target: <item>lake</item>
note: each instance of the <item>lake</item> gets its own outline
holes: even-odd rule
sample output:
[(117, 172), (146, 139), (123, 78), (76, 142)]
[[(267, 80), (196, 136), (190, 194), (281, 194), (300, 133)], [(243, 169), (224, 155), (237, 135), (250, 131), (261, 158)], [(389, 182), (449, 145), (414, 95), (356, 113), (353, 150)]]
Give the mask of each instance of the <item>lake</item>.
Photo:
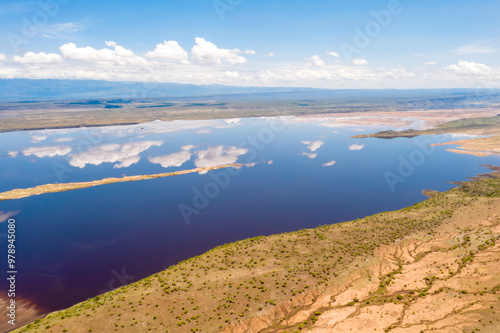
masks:
[[(454, 140), (459, 135), (442, 135), (386, 140), (372, 138), (352, 139), (353, 135), (379, 131), (388, 127), (343, 125), (326, 118), (283, 117), (193, 121), (155, 122), (138, 125), (0, 133), (0, 192), (57, 182), (79, 182), (126, 175), (151, 174), (241, 162), (241, 167), (148, 180), (115, 184), (0, 202), (0, 217), (15, 216), (17, 225), (16, 237), (18, 276), (17, 286), (18, 296), (35, 304), (44, 311), (57, 310), (160, 271), (171, 265), (222, 244), (250, 237), (292, 231), (359, 218), (379, 212), (401, 208), (423, 200), (422, 189), (446, 190), (454, 187), (447, 181), (460, 181), (489, 170), (478, 164), (500, 165), (499, 156), (479, 157), (445, 151), (453, 146), (429, 147), (430, 143)], [(6, 253), (7, 222), (0, 224), (1, 248)], [(0, 288), (7, 289), (4, 271)]]

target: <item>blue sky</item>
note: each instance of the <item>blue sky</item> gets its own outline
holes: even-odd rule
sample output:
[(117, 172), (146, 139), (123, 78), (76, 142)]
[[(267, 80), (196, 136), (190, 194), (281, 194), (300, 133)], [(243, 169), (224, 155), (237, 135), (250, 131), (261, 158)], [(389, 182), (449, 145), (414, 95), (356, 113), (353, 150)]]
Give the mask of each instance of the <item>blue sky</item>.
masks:
[(236, 85), (285, 86), (303, 86), (337, 88), (408, 88), (500, 86), (500, 22), (500, 1), (492, 0), (473, 2), (461, 0), (450, 1), (402, 0), (318, 1), (310, 2), (290, 0), (149, 0), (143, 1), (121, 0), (100, 1), (90, 0), (61, 0), (15, 1), (3, 0), (0, 7), (0, 77), (105, 79), (110, 80), (139, 80), (190, 83), (215, 83)]

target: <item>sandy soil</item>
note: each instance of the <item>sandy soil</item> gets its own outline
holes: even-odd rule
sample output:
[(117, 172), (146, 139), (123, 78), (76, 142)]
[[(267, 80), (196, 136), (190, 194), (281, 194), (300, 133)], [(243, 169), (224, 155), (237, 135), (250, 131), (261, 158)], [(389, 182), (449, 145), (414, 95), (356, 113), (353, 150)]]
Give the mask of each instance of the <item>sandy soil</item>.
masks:
[(230, 167), (241, 167), (243, 164), (227, 164), (227, 165), (197, 168), (173, 172), (150, 175), (127, 176), (120, 178), (105, 178), (105, 179), (87, 182), (67, 183), (47, 184), (38, 186), (33, 188), (21, 189), (16, 189), (9, 191), (0, 193), (0, 201), (18, 199), (42, 194), (68, 191), (85, 188), (115, 183), (153, 179), (181, 175), (190, 173), (203, 172)]
[(460, 140), (437, 144), (432, 144), (432, 146), (449, 145), (459, 145), (459, 148), (448, 149), (446, 150), (451, 152), (464, 154), (468, 154), (476, 156), (488, 156), (493, 154), (500, 155), (500, 136), (494, 136), (490, 137), (476, 138), (470, 139)]

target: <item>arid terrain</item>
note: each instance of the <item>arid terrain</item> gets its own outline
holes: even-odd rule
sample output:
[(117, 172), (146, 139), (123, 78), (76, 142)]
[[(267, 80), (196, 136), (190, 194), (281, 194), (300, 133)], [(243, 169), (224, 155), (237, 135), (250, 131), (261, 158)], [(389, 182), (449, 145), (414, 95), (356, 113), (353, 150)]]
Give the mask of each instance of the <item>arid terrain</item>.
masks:
[[(425, 127), (461, 118), (494, 116), (499, 113), (500, 97), (494, 93), (486, 96), (469, 93), (462, 95), (451, 95), (445, 92), (428, 94), (402, 91), (398, 92), (359, 93), (352, 95), (343, 90), (340, 95), (335, 91), (324, 91), (319, 95), (309, 95), (302, 93), (247, 95), (238, 95), (202, 96), (189, 98), (160, 98), (131, 100), (117, 99), (15, 102), (0, 103), (0, 133), (10, 131), (135, 124), (160, 120), (167, 121), (181, 119), (216, 119), (250, 117), (296, 115), (306, 117), (333, 117), (330, 125), (349, 124), (369, 125), (374, 124), (397, 126), (413, 125), (416, 121)], [(312, 99), (303, 99), (308, 95)]]
[(68, 309), (50, 314), (22, 328), (18, 332), (143, 332), (150, 331), (173, 332), (383, 332), (498, 332), (500, 328), (500, 190), (500, 178), (473, 181), (402, 210), (382, 213), (353, 221), (294, 232), (244, 240), (218, 247), (200, 256), (184, 261), (150, 277), (78, 304)]

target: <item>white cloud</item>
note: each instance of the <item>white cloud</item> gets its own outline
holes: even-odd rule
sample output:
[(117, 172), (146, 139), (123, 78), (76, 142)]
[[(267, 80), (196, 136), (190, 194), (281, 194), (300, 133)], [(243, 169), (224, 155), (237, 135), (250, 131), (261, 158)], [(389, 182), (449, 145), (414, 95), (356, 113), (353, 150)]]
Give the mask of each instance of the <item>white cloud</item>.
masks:
[(248, 49), (244, 51), (245, 54), (249, 54), (254, 55), (256, 54), (256, 51), (251, 49)]
[(214, 44), (205, 40), (206, 39), (198, 37), (194, 39), (196, 43), (192, 48), (191, 53), (192, 58), (198, 63), (203, 64), (223, 64), (221, 63), (237, 64), (246, 63), (248, 59), (238, 54), (242, 52), (237, 49), (229, 50), (231, 49), (220, 49)]
[(72, 149), (71, 147), (63, 146), (38, 146), (36, 147), (31, 147), (24, 150), (21, 152), (26, 156), (28, 156), (33, 155), (40, 158), (46, 157), (63, 156), (64, 156), (70, 153)]
[(369, 63), (364, 59), (353, 59), (352, 62), (355, 65), (366, 65)]
[(434, 61), (428, 61), (423, 63), (426, 65), (435, 65), (438, 63)]
[[(60, 48), (61, 54), (31, 52), (26, 56), (16, 57), (16, 60), (25, 62), (24, 66), (0, 54), (0, 78), (55, 79), (83, 79), (117, 81), (170, 82), (193, 84), (214, 84), (271, 87), (303, 87), (352, 89), (363, 88), (367, 89), (386, 88), (443, 88), (466, 87), (471, 85), (469, 74), (482, 74), (481, 79), (490, 82), (491, 87), (500, 87), (500, 68), (486, 66), (482, 64), (462, 62), (444, 68), (428, 67), (415, 67), (415, 72), (411, 72), (402, 66), (385, 68), (367, 65), (337, 64), (333, 58), (333, 64), (322, 66), (325, 62), (319, 56), (307, 58), (310, 66), (301, 66), (295, 63), (275, 63), (268, 59), (268, 65), (240, 66), (248, 60), (244, 56), (254, 50), (247, 49), (243, 52), (238, 49), (221, 49), (202, 38), (198, 38), (198, 43), (192, 47), (193, 55), (180, 49), (178, 54), (168, 47), (174, 43), (164, 42), (142, 57), (112, 41), (107, 41), (105, 49), (96, 49), (92, 47), (78, 47), (73, 43), (64, 44)], [(225, 66), (198, 66), (201, 64), (220, 64)], [(164, 58), (148, 57), (153, 54), (166, 56)], [(184, 65), (174, 67), (171, 62), (183, 63)], [(270, 54), (262, 54), (266, 59)], [(168, 57), (175, 58), (182, 60), (173, 60)], [(187, 59), (184, 52), (188, 53)]]
[(182, 151), (174, 153), (167, 155), (147, 158), (151, 163), (158, 164), (165, 168), (172, 167), (179, 167), (183, 164), (191, 159), (191, 155), (190, 151), (191, 147), (188, 149), (183, 149)]
[(446, 71), (451, 72), (458, 74), (464, 74), (468, 75), (473, 74), (487, 74), (491, 72), (491, 69), (487, 66), (483, 64), (474, 62), (469, 62), (460, 60), (458, 63), (459, 64), (447, 66), (443, 69)]
[(75, 167), (84, 168), (87, 164), (98, 165), (105, 163), (116, 163), (113, 168), (119, 168), (128, 167), (140, 161), (140, 154), (153, 146), (160, 146), (165, 142), (161, 141), (139, 141), (123, 144), (111, 144), (99, 146), (92, 148), (87, 151), (76, 154), (71, 157), (69, 164)]
[(209, 129), (201, 129), (195, 132), (198, 134), (210, 134), (212, 131)]
[(31, 142), (34, 143), (40, 143), (40, 142), (45, 140), (49, 137), (46, 135), (36, 134), (31, 136)]
[(10, 211), (4, 212), (6, 211), (0, 211), (0, 223), (7, 221), (10, 218), (14, 216), (20, 212), (21, 211)]
[(17, 55), (13, 57), (13, 61), (18, 63), (25, 64), (54, 64), (59, 63), (63, 61), (61, 55), (53, 53), (46, 53), (42, 52), (38, 53), (28, 52), (22, 56), (17, 56)]
[(88, 26), (87, 22), (88, 21), (84, 20), (79, 22), (57, 23), (57, 24), (48, 25), (41, 30), (41, 36), (45, 38), (56, 39), (62, 39), (72, 37), (70, 36), (79, 31), (85, 30)]
[(273, 52), (269, 52), (268, 55), (270, 57), (274, 57), (275, 54)]
[(321, 166), (325, 167), (332, 166), (337, 163), (335, 162), (337, 161), (333, 160), (331, 161), (326, 163), (325, 163)]
[(216, 166), (228, 164), (233, 164), (237, 162), (239, 156), (246, 154), (249, 150), (245, 148), (239, 148), (232, 146), (225, 148), (221, 145), (222, 146), (209, 147), (205, 150), (200, 150), (196, 153), (197, 157), (194, 163), (198, 168)]
[(308, 66), (321, 67), (325, 66), (326, 65), (324, 61), (317, 55), (314, 55), (308, 58), (305, 58), (306, 61)]
[(229, 119), (224, 119), (224, 121), (228, 124), (238, 124), (241, 120), (241, 118), (231, 118)]
[(364, 148), (364, 145), (362, 145), (355, 143), (357, 144), (353, 144), (349, 146), (349, 150), (355, 151), (356, 150), (360, 150)]
[(8, 59), (6, 55), (1, 53), (0, 54), (0, 64), (6, 62)]
[(169, 60), (178, 61), (184, 64), (189, 64), (188, 57), (188, 53), (179, 45), (177, 41), (165, 41), (161, 44), (157, 44), (155, 49), (152, 51), (145, 52), (145, 56), (152, 58)]
[(144, 58), (137, 56), (130, 50), (118, 45), (114, 42), (108, 42), (107, 40), (106, 45), (115, 49), (103, 49), (97, 50), (89, 46), (80, 48), (73, 43), (68, 43), (63, 45), (59, 48), (63, 57), (67, 59), (104, 65), (117, 65), (121, 66), (132, 65), (144, 65), (148, 63)]
[(58, 138), (54, 139), (54, 142), (62, 143), (65, 142), (69, 142), (74, 140), (74, 138), (68, 137), (60, 137), (62, 138)]
[(490, 43), (492, 41), (482, 41), (474, 43), (473, 43), (462, 46), (454, 50), (454, 53), (459, 55), (472, 54), (488, 54), (496, 52), (497, 50), (496, 48), (491, 46)]
[(339, 58), (340, 57), (339, 53), (332, 51), (327, 51), (327, 54), (336, 58)]
[(324, 142), (319, 140), (317, 141), (301, 141), (301, 143), (308, 145), (307, 148), (308, 149), (312, 152), (313, 152), (320, 148), (324, 143)]
[(233, 78), (237, 78), (239, 75), (240, 74), (236, 71), (226, 71), (224, 74), (225, 76)]
[(312, 159), (316, 158), (318, 154), (316, 153), (311, 153), (303, 152), (302, 155), (309, 157), (311, 159)]

